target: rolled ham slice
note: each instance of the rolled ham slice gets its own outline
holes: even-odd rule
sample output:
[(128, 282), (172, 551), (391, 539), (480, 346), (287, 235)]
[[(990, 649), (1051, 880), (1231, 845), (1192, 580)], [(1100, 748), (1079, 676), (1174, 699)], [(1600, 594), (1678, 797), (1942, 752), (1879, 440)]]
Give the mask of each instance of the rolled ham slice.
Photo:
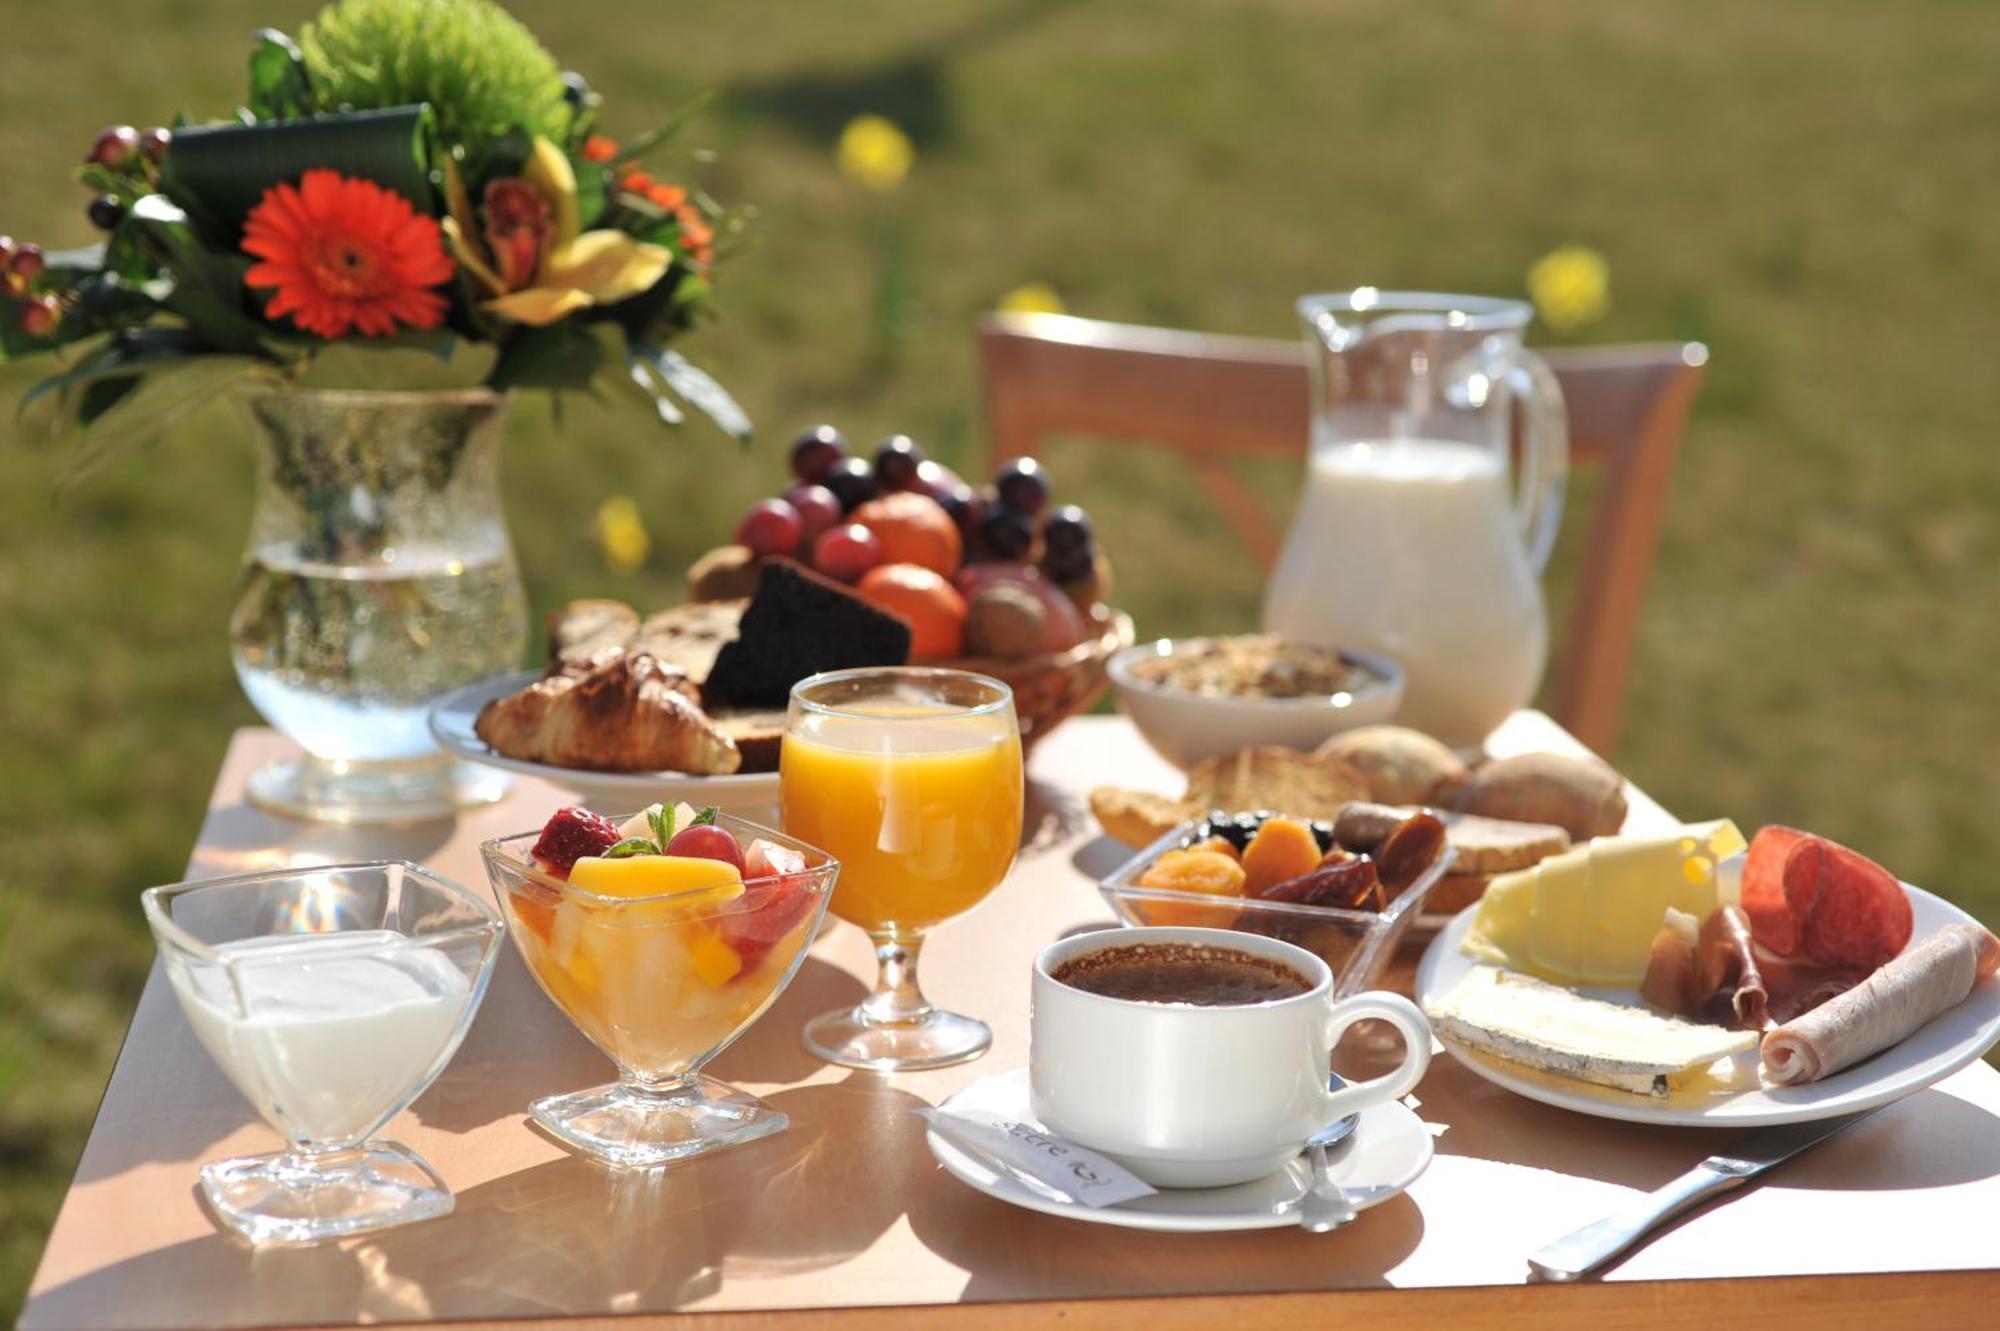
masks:
[(1945, 928), (1877, 969), (1859, 984), (1766, 1034), (1760, 1046), (1764, 1078), (1777, 1085), (1795, 1085), (1815, 1081), (1900, 1042), (1935, 1017), (1964, 1000), (1975, 984), (2000, 968), (2000, 939), (1978, 926), (1957, 924)]
[(1766, 1026), (1768, 995), (1754, 949), (1749, 921), (1741, 910), (1726, 905), (1713, 912), (1702, 925), (1698, 937), (1695, 972), (1696, 992), (1704, 1002), (1714, 1002), (1726, 995), (1731, 1018), (1727, 1023), (1740, 1030), (1761, 1030)]

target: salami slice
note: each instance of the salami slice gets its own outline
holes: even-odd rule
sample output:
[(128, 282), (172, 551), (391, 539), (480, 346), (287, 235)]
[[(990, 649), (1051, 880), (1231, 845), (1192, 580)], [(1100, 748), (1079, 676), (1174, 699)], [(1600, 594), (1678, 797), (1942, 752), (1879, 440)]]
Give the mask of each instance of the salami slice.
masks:
[[(1914, 914), (1906, 892), (1888, 870), (1849, 848), (1818, 838), (1822, 853), (1816, 857), (1817, 884), (1808, 897), (1803, 930), (1803, 950), (1810, 959), (1828, 966), (1878, 967), (1898, 955), (1911, 940)], [(1791, 862), (1788, 857), (1786, 874), (1789, 897)]]
[(1782, 825), (1767, 825), (1757, 833), (1748, 850), (1741, 879), (1741, 908), (1750, 921), (1752, 934), (1758, 944), (1781, 956), (1795, 956), (1802, 943), (1802, 919), (1794, 915), (1784, 888), (1788, 856), (1799, 843), (1811, 839), (1810, 834)]

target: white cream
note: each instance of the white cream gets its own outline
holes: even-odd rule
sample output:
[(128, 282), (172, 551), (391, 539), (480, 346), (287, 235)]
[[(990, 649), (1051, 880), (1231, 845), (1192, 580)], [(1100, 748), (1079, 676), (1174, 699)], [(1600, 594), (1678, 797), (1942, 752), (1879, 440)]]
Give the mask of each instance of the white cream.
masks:
[(388, 930), (256, 937), (217, 946), (223, 965), (197, 963), (169, 968), (184, 1010), (205, 1048), (266, 1120), (297, 1141), (319, 1146), (355, 1144), (380, 1125), (446, 1056), (469, 998), (470, 979), (437, 948)]

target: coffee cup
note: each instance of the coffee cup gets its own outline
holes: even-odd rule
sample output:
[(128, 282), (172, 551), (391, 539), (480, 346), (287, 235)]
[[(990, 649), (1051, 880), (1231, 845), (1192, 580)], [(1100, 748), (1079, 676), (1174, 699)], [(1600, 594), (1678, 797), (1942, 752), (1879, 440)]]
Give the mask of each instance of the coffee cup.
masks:
[[(1100, 931), (1059, 940), (1037, 956), (1032, 982), (1030, 1077), (1034, 1117), (1055, 1134), (1109, 1157), (1154, 1186), (1198, 1188), (1241, 1183), (1273, 1173), (1302, 1150), (1306, 1139), (1350, 1113), (1400, 1097), (1416, 1086), (1428, 1067), (1432, 1036), (1421, 1010), (1400, 995), (1372, 991), (1333, 1001), (1331, 970), (1320, 957), (1284, 941), (1232, 931), (1200, 928), (1152, 927)], [(1394, 1071), (1367, 1081), (1329, 1088), (1330, 1055), (1348, 1026), (1373, 1018), (1397, 1029), (1405, 1049)], [(1102, 993), (1078, 986), (1078, 974), (1124, 966), (1129, 959), (1141, 974)], [(1228, 974), (1200, 971), (1204, 957), (1249, 977), (1248, 988), (1231, 989)], [(1191, 975), (1201, 1001), (1178, 1001), (1175, 975)], [(1143, 973), (1149, 956), (1161, 961), (1153, 974)], [(1105, 953), (1142, 948), (1130, 958)]]

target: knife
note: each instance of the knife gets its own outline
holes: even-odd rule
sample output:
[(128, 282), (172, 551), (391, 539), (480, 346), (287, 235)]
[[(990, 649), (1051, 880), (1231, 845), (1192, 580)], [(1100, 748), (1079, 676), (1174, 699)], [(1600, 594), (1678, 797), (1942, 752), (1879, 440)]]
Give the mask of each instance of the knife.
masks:
[(1528, 1257), (1532, 1274), (1546, 1281), (1567, 1282), (1578, 1280), (1609, 1264), (1666, 1221), (1710, 1199), (1738, 1189), (1757, 1176), (1876, 1112), (1881, 1106), (1855, 1114), (1765, 1128), (1746, 1135), (1725, 1152), (1711, 1156), (1689, 1171), (1616, 1213), (1550, 1243)]

